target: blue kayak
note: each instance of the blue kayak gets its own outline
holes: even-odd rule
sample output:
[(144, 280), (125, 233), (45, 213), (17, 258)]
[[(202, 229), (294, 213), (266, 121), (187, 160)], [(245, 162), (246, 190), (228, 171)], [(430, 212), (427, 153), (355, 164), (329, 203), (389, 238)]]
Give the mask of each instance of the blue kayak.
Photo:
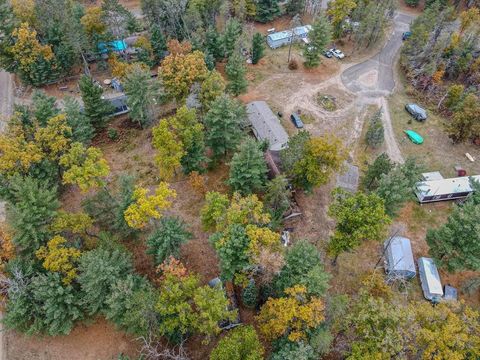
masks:
[(411, 141), (415, 144), (422, 144), (424, 141), (423, 137), (414, 131), (412, 130), (404, 130), (405, 133)]

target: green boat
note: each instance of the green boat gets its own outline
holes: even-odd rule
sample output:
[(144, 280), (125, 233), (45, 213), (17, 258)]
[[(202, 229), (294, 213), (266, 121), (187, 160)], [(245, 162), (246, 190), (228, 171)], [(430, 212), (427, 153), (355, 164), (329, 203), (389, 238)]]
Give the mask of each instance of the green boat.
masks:
[(422, 144), (424, 140), (423, 137), (414, 131), (412, 130), (404, 130), (405, 133), (411, 141), (415, 144)]

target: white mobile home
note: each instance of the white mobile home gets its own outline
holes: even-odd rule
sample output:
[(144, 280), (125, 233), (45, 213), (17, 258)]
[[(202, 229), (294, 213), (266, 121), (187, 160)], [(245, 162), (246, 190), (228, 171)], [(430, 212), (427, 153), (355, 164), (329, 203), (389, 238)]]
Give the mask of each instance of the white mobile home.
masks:
[(267, 43), (271, 49), (275, 49), (285, 45), (289, 45), (291, 41), (299, 41), (308, 39), (308, 32), (312, 29), (311, 25), (306, 25), (304, 26), (300, 26), (293, 29), (272, 33), (267, 36)]
[(429, 173), (423, 174), (424, 181), (418, 182), (415, 188), (415, 193), (420, 203), (426, 203), (447, 200), (462, 199), (467, 197), (474, 192), (471, 184), (471, 180), (480, 181), (480, 175), (469, 177), (461, 177), (445, 179), (438, 173)]
[(439, 302), (444, 295), (439, 274), (436, 266), (433, 259), (429, 258), (422, 257), (418, 259), (418, 268), (421, 285), (423, 292), (425, 298), (430, 301), (435, 302)]
[(384, 243), (385, 255), (385, 270), (388, 275), (393, 277), (409, 279), (415, 277), (416, 273), (415, 265), (410, 240), (404, 237), (399, 236), (395, 236)]

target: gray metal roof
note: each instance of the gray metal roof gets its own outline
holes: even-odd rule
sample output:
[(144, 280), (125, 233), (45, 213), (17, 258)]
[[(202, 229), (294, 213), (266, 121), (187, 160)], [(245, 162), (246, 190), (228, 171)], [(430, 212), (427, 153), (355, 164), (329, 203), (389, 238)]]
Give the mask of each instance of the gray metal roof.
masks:
[[(443, 179), (437, 180), (423, 181), (416, 183), (416, 190), (417, 196), (423, 197), (426, 196), (438, 196), (450, 194), (469, 192), (473, 191), (470, 181), (470, 177), (458, 177), (456, 178)], [(472, 178), (477, 181), (480, 181), (480, 175), (472, 176)]]
[(359, 170), (357, 166), (345, 162), (346, 171), (344, 173), (337, 175), (337, 186), (347, 191), (356, 192), (358, 188), (359, 178)]
[(425, 297), (430, 300), (435, 295), (439, 296), (443, 296), (443, 291), (439, 274), (436, 266), (433, 259), (424, 257), (418, 259), (419, 272), (422, 284), (422, 288), (424, 292)]
[(404, 237), (396, 236), (391, 239), (386, 240), (384, 244), (386, 257), (389, 271), (407, 271), (411, 272), (416, 273), (414, 260), (410, 240)]
[(257, 139), (262, 140), (268, 140), (269, 144), (269, 149), (273, 151), (278, 151), (287, 146), (288, 140), (288, 135), (276, 116), (265, 101), (255, 101), (250, 103), (246, 106), (249, 122), (251, 123), (253, 132)]
[(302, 36), (308, 34), (308, 32), (312, 29), (311, 25), (304, 25), (306, 26), (301, 26), (294, 28), (295, 29), (286, 30), (278, 32), (268, 35), (268, 38), (272, 41), (278, 41), (283, 39), (290, 38), (292, 35), (292, 30), (293, 30), (295, 36)]

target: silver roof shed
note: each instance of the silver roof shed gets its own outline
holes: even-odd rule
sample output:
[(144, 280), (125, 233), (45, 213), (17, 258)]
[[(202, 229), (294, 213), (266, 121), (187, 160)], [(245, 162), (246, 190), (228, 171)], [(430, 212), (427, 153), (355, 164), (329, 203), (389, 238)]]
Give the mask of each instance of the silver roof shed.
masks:
[(269, 150), (274, 151), (278, 151), (287, 146), (288, 140), (288, 135), (278, 119), (265, 101), (254, 101), (246, 105), (248, 119), (252, 126), (253, 133), (258, 140), (267, 140), (269, 144)]
[(386, 263), (386, 270), (387, 274), (404, 278), (413, 278), (416, 274), (416, 270), (410, 240), (404, 237), (398, 236), (393, 237), (393, 238), (386, 240), (384, 244)]
[(420, 281), (424, 296), (426, 299), (434, 302), (438, 302), (444, 295), (439, 274), (436, 266), (433, 259), (429, 258), (422, 257), (418, 259), (418, 266)]

